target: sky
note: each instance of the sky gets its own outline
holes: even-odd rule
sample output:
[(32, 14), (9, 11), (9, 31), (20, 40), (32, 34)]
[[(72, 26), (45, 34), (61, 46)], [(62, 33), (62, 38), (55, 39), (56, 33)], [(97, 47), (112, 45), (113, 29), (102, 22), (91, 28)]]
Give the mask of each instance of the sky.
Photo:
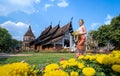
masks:
[(52, 23), (52, 27), (56, 26), (60, 21), (60, 27), (64, 26), (65, 25), (70, 22), (70, 21), (73, 16), (72, 25), (74, 31), (79, 27), (78, 23), (79, 19), (83, 19), (85, 23), (84, 24), (88, 32), (91, 30), (96, 30), (101, 26), (105, 24), (110, 24), (112, 18), (113, 18), (119, 15), (120, 13), (120, 0), (0, 0), (0, 27), (5, 28), (7, 29), (14, 39), (21, 40), (23, 40), (23, 37), (27, 30), (28, 30), (28, 26), (30, 25), (33, 32), (36, 37), (36, 38), (40, 35), (42, 31)]

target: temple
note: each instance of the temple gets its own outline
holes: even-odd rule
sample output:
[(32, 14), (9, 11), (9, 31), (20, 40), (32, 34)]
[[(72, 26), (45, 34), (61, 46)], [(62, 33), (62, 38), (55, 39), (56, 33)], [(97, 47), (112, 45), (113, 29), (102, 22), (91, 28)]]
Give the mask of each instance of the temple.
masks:
[(73, 45), (73, 38), (72, 34), (73, 30), (72, 25), (72, 19), (71, 21), (62, 27), (60, 27), (60, 24), (59, 24), (54, 27), (51, 26), (53, 25), (49, 25), (46, 29), (41, 32), (40, 36), (38, 36), (35, 40), (34, 37), (33, 38), (34, 40), (31, 41), (29, 47), (34, 50), (42, 51), (43, 50), (52, 51), (56, 51), (60, 50), (64, 48), (71, 48)]
[(29, 26), (27, 31), (24, 35), (23, 38), (22, 49), (25, 50), (29, 49), (30, 45), (30, 42), (34, 40), (35, 38), (35, 37), (32, 31), (30, 26)]

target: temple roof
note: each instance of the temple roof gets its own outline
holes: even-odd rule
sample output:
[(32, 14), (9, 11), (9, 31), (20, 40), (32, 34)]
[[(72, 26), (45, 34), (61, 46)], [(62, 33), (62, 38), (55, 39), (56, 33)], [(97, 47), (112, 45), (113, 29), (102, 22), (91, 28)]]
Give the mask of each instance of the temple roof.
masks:
[[(71, 22), (67, 24), (60, 28), (53, 36), (51, 40), (51, 44), (52, 43), (56, 42), (63, 38), (64, 34), (69, 30), (70, 31), (74, 29), (69, 29), (73, 26), (71, 26)], [(49, 42), (50, 42), (50, 41), (49, 40)]]
[[(45, 29), (44, 32), (42, 32), (40, 36), (37, 38), (37, 40), (36, 44), (43, 44), (47, 42), (48, 42), (49, 39), (50, 41), (53, 35), (54, 34), (55, 34), (57, 30), (58, 30), (60, 26), (58, 25), (56, 25), (56, 26), (52, 28), (52, 26), (50, 26)], [(45, 32), (47, 33), (43, 35), (43, 34), (45, 31), (46, 30), (50, 29), (49, 30), (48, 32)]]
[(50, 35), (54, 33), (60, 28), (59, 24), (57, 25), (49, 31), (48, 35)]
[(51, 44), (58, 41), (59, 40), (63, 38), (63, 36), (59, 36), (59, 37), (53, 39), (44, 44), (44, 45)]
[(59, 29), (58, 30), (53, 37), (53, 38), (63, 35), (68, 29), (69, 31), (69, 29), (71, 26), (71, 24), (69, 23), (65, 25)]
[(50, 31), (52, 28), (51, 24), (50, 26), (49, 26), (44, 30), (43, 30), (38, 38), (40, 40), (41, 40), (47, 37), (47, 35)]
[(27, 31), (24, 36), (31, 36), (35, 37), (32, 31), (30, 25)]
[(42, 30), (41, 36), (47, 34), (50, 30), (51, 28), (52, 30), (52, 26), (51, 25), (49, 26), (43, 31)]
[(44, 45), (51, 44), (58, 41), (58, 40), (62, 39), (65, 33), (65, 32), (69, 30), (71, 34), (72, 30), (73, 31), (71, 22), (69, 22), (69, 23), (60, 28), (59, 24), (52, 28), (52, 26), (51, 25), (44, 30), (41, 34), (35, 41), (34, 43), (37, 44)]

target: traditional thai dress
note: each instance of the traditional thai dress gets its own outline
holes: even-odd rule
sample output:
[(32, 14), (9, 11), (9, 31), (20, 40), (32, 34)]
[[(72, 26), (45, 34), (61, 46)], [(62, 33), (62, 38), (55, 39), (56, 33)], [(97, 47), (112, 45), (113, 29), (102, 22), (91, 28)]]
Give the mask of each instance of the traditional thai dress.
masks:
[[(78, 38), (77, 47), (76, 45), (77, 50), (84, 52), (82, 51), (84, 51), (84, 47), (86, 39), (85, 35), (79, 35)], [(84, 32), (84, 31), (80, 26), (78, 30), (80, 34)]]

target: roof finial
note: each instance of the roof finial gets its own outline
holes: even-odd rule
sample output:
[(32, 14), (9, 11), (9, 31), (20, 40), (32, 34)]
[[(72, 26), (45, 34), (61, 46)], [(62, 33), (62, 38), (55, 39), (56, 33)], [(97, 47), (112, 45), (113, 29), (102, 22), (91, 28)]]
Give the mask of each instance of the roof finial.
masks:
[(58, 25), (60, 25), (60, 21), (59, 19)]
[(73, 18), (72, 16), (70, 22), (72, 22)]
[(29, 30), (31, 30), (31, 26), (29, 24), (28, 29)]

